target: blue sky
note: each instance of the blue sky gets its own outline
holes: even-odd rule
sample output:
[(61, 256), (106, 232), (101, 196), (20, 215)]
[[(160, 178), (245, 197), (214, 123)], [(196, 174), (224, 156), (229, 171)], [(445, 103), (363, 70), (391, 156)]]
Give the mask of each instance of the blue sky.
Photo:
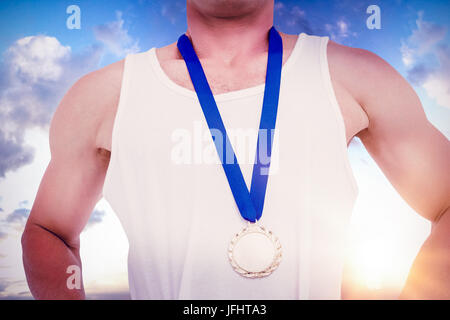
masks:
[[(127, 54), (165, 45), (175, 41), (186, 28), (185, 1), (157, 0), (126, 1), (122, 0), (57, 1), (4, 0), (0, 2), (0, 114), (0, 298), (29, 297), (20, 258), (20, 233), (33, 202), (38, 185), (49, 159), (48, 141), (48, 125), (55, 108), (65, 92), (81, 75), (123, 58)], [(450, 137), (450, 17), (450, 1), (349, 1), (307, 1), (286, 0), (275, 2), (275, 25), (282, 31), (289, 33), (305, 32), (329, 37), (340, 43), (373, 51), (388, 61), (412, 84), (420, 97), (428, 117), (446, 136)], [(353, 238), (358, 245), (351, 249), (351, 265), (358, 270), (354, 279), (375, 296), (386, 295), (400, 287), (415, 254), (428, 232), (429, 225), (415, 214), (399, 197), (367, 154), (360, 142), (356, 140), (350, 146), (349, 153), (352, 165), (361, 192), (355, 211)], [(97, 207), (82, 238), (86, 244), (83, 254), (88, 292), (93, 297), (109, 295), (121, 297), (126, 295), (126, 241), (118, 222), (107, 203), (102, 200)], [(66, 26), (66, 7), (75, 4), (81, 8), (81, 30), (69, 30)], [(366, 26), (367, 6), (377, 4), (381, 10), (381, 30), (369, 30)], [(96, 245), (99, 238), (111, 240), (106, 249)], [(383, 259), (391, 259), (392, 265), (375, 263)], [(384, 246), (389, 239), (395, 242), (388, 251)], [(107, 274), (99, 265), (110, 265)], [(367, 257), (368, 247), (373, 253)]]

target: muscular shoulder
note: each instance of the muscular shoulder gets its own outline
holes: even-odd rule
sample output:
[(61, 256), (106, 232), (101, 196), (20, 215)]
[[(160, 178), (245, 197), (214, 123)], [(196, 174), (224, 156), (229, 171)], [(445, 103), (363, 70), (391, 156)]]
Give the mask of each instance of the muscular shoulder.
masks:
[(119, 101), (124, 61), (122, 60), (86, 75), (77, 81), (67, 92), (60, 103), (52, 119), (50, 130), (50, 145), (52, 153), (52, 157), (62, 152), (68, 152), (64, 146), (71, 145), (70, 150), (79, 155), (79, 150), (93, 149), (97, 148), (97, 134), (99, 130), (115, 110)]
[(403, 109), (407, 107), (406, 101), (416, 101), (417, 97), (414, 91), (404, 78), (387, 62), (377, 55), (369, 51), (362, 49), (347, 47), (330, 41), (328, 48), (328, 56), (331, 75), (358, 103), (364, 110), (369, 118), (369, 122), (373, 122), (381, 119), (385, 119), (389, 114), (392, 115), (392, 107), (401, 103)]
[(362, 49), (349, 47), (330, 41), (328, 48), (328, 54), (331, 71), (334, 75), (336, 79), (346, 87), (359, 102), (363, 102), (367, 98), (367, 94), (374, 90), (381, 89), (392, 83), (393, 80), (398, 81), (402, 79), (399, 75), (387, 62), (377, 55), (369, 51)]

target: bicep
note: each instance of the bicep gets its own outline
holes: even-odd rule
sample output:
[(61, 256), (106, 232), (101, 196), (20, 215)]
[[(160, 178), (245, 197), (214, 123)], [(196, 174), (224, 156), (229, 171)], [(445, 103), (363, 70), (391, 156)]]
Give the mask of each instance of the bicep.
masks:
[(450, 144), (446, 137), (435, 128), (427, 119), (420, 101), (413, 89), (393, 68), (379, 58), (371, 57), (369, 63), (373, 63), (368, 71), (374, 71), (368, 76), (371, 81), (365, 84), (367, 88), (362, 88), (361, 103), (369, 119), (369, 127), (358, 135), (367, 149), (391, 183), (405, 200), (419, 213), (428, 219), (434, 220), (448, 207), (450, 198)]

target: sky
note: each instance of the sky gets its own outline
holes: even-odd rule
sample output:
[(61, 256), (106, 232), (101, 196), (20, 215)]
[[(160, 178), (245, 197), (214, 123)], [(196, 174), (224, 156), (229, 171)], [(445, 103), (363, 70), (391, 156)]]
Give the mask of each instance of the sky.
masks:
[[(27, 299), (31, 298), (25, 279), (21, 258), (20, 236), (34, 200), (42, 176), (49, 161), (48, 130), (50, 120), (62, 96), (79, 77), (123, 58), (128, 54), (144, 51), (174, 42), (186, 29), (186, 16), (185, 0), (141, 0), (137, 1), (115, 0), (65, 1), (43, 0), (1, 0), (0, 6), (0, 299)], [(317, 1), (285, 0), (275, 2), (274, 23), (281, 31), (294, 34), (305, 33), (329, 37), (339, 43), (372, 51), (386, 60), (412, 84), (420, 98), (428, 118), (446, 137), (450, 137), (450, 24), (450, 1), (386, 1)], [(352, 273), (352, 282), (365, 298), (395, 298), (401, 289), (413, 260), (430, 230), (430, 225), (408, 206), (399, 196), (370, 157), (359, 140), (354, 138), (349, 147), (349, 157), (359, 189), (359, 195), (353, 214), (347, 263)], [(118, 220), (106, 200), (102, 199), (97, 205), (81, 237), (82, 256), (85, 287), (88, 298), (127, 299), (128, 295), (126, 262), (128, 243)], [(368, 29), (366, 22), (370, 15), (366, 10), (371, 4), (380, 7), (381, 29)], [(66, 11), (71, 4), (80, 7), (81, 19), (80, 29), (68, 29), (67, 20), (70, 16)]]

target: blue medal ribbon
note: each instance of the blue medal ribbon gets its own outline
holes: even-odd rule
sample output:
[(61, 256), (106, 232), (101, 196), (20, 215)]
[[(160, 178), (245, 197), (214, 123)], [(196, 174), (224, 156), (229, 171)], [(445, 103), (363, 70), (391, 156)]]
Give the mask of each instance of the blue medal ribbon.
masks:
[[(260, 122), (255, 163), (254, 162), (250, 192), (247, 187), (218, 109), (213, 95), (202, 67), (189, 38), (184, 33), (178, 40), (177, 46), (184, 59), (209, 128), (235, 201), (242, 217), (246, 220), (252, 222), (259, 220), (262, 214), (268, 179), (274, 132), (276, 121), (280, 88), (283, 50), (282, 38), (273, 26), (269, 31), (269, 44), (264, 97)], [(220, 131), (221, 137), (225, 139), (224, 143), (218, 140), (214, 133), (216, 130)], [(266, 153), (262, 154), (265, 148)]]

